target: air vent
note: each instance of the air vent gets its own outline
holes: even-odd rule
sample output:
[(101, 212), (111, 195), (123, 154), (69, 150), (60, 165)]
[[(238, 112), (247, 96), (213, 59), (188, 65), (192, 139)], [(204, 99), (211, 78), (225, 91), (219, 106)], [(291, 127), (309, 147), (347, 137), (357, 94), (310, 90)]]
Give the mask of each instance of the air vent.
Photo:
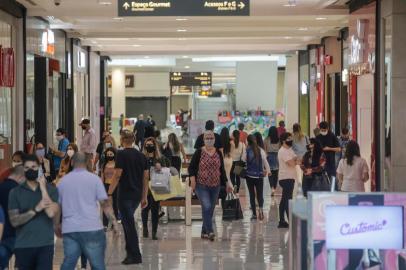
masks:
[(25, 0), (26, 2), (33, 6), (37, 6), (37, 2), (36, 4), (33, 0)]
[(348, 0), (328, 0), (326, 1), (324, 0), (322, 6), (323, 8), (328, 9), (344, 9), (348, 8), (347, 3), (350, 1)]

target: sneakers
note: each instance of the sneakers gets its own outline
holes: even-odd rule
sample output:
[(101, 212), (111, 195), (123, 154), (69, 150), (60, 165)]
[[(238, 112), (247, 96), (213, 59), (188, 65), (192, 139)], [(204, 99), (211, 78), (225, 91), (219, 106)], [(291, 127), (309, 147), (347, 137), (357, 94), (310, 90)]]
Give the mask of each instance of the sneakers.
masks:
[(201, 233), (201, 239), (208, 239), (209, 237), (209, 235), (205, 233)]
[(278, 227), (279, 228), (289, 228), (289, 224), (285, 221), (280, 221)]
[(253, 214), (251, 217), (251, 221), (256, 220), (257, 220), (257, 215)]
[(152, 240), (158, 240), (157, 233), (153, 233), (152, 236)]
[(208, 239), (213, 242), (215, 239), (215, 234), (214, 233), (210, 233), (208, 236)]
[(149, 234), (148, 229), (143, 229), (143, 238), (148, 238), (149, 236)]
[(129, 265), (138, 264), (142, 264), (142, 259), (140, 258), (132, 258), (129, 257), (125, 258), (122, 262), (123, 265)]

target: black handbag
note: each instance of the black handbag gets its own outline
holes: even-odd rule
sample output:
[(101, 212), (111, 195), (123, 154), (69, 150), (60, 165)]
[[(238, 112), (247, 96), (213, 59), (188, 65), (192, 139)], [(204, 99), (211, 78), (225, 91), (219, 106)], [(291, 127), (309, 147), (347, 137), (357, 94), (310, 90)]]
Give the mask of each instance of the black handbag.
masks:
[(235, 162), (235, 165), (233, 171), (234, 174), (240, 177), (245, 178), (246, 174), (246, 164), (242, 159), (243, 149), (244, 149), (243, 147), (241, 152), (240, 159), (240, 160)]
[(331, 181), (327, 173), (327, 172), (324, 171), (320, 174), (314, 174), (313, 177), (313, 182), (311, 187), (311, 191), (330, 191), (331, 189)]
[(234, 195), (233, 193), (229, 193), (226, 198), (223, 202), (223, 220), (225, 221), (229, 221), (243, 219), (243, 214), (239, 198)]

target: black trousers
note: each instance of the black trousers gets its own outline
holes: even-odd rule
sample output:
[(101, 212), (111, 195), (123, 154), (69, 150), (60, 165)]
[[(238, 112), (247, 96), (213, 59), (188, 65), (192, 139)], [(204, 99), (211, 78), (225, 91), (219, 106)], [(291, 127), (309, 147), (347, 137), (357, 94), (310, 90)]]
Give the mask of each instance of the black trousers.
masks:
[(18, 267), (19, 270), (52, 270), (53, 268), (54, 245), (50, 245), (48, 246), (39, 247), (33, 248), (19, 248), (15, 249), (15, 254)]
[[(112, 197), (113, 205), (112, 205), (114, 213), (116, 219), (119, 219), (118, 201), (117, 196), (117, 188), (114, 192)], [(103, 225), (104, 227), (108, 226), (108, 219), (104, 213), (103, 214)], [(106, 191), (107, 192), (108, 192), (110, 184), (104, 184)]]
[(279, 180), (279, 184), (282, 188), (282, 196), (279, 207), (279, 216), (280, 222), (284, 222), (285, 220), (285, 212), (287, 216), (289, 219), (289, 200), (291, 200), (292, 199), (295, 181), (294, 179), (282, 179), (284, 180)]
[(171, 159), (171, 166), (177, 169), (177, 170), (180, 174), (181, 170), (182, 162), (180, 157), (178, 156), (172, 156)]
[(278, 171), (280, 170), (271, 170), (271, 176), (268, 176), (269, 182), (271, 188), (275, 189), (277, 188), (278, 180)]
[(263, 187), (264, 183), (263, 178), (252, 178), (248, 176), (247, 175), (246, 180), (246, 181), (249, 193), (250, 200), (250, 204), (253, 215), (256, 215), (256, 206), (255, 199), (257, 199), (258, 203), (260, 209), (262, 209), (264, 204), (263, 191)]
[(125, 246), (128, 258), (141, 259), (141, 255), (139, 245), (139, 241), (135, 223), (134, 214), (140, 203), (140, 199), (136, 199), (132, 200), (119, 200), (118, 203), (119, 210), (122, 216), (122, 224), (124, 231), (126, 246)]
[(230, 174), (231, 181), (233, 185), (237, 187), (236, 190), (237, 194), (239, 192), (241, 184), (241, 180), (239, 175), (234, 174), (234, 169), (237, 162), (235, 161), (233, 161), (233, 162)]
[(313, 182), (313, 175), (307, 175), (309, 176), (304, 175), (303, 177), (302, 184), (302, 189), (304, 197), (308, 198), (307, 197), (308, 192), (311, 191), (312, 186)]
[(148, 196), (148, 206), (142, 210), (142, 218), (143, 228), (144, 230), (148, 230), (148, 221), (149, 211), (151, 211), (152, 232), (155, 233), (157, 232), (159, 220), (159, 216), (160, 202), (155, 201), (151, 193), (149, 193)]

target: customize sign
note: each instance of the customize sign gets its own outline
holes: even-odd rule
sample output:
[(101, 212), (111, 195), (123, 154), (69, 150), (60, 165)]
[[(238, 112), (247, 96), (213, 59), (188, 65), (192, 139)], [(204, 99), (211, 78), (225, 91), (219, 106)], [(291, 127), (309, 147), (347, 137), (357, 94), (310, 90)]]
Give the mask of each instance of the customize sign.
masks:
[(122, 17), (131, 16), (249, 16), (250, 12), (250, 0), (227, 0), (223, 1), (217, 0), (118, 0), (118, 16)]
[(391, 249), (398, 250), (403, 249), (403, 233), (404, 229), (403, 218), (403, 206), (326, 206), (325, 214), (326, 226), (326, 239), (327, 249)]
[(212, 84), (212, 73), (210, 72), (171, 72), (170, 75), (170, 86), (211, 86)]

